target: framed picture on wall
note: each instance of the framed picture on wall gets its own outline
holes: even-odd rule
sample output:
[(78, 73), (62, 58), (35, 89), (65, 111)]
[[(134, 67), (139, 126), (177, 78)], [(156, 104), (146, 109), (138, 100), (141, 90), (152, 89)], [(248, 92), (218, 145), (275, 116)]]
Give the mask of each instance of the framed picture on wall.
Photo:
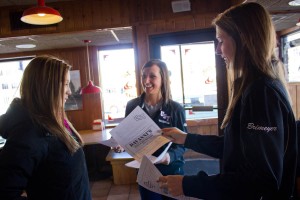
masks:
[(65, 104), (65, 109), (66, 111), (73, 110), (81, 110), (83, 107), (82, 101), (82, 97), (80, 93), (81, 87), (80, 75), (80, 71), (78, 70), (74, 70), (70, 71), (70, 88), (72, 93), (68, 98)]

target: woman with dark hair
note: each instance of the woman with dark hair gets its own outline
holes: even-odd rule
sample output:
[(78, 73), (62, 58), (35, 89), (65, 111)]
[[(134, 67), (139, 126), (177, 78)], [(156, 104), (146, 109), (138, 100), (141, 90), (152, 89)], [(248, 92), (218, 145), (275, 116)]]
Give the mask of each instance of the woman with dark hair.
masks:
[(84, 154), (82, 148), (83, 145), (81, 137), (69, 121), (64, 110), (64, 104), (71, 93), (69, 85), (70, 81), (70, 72), (71, 66), (56, 58), (48, 56), (40, 56), (33, 59), (25, 69), (21, 83), (20, 90), (21, 97), (14, 99), (6, 113), (0, 117), (0, 135), (7, 140), (5, 145), (0, 153), (0, 200), (17, 199), (27, 199), (21, 196), (24, 190), (26, 192), (28, 199), (34, 200), (90, 200), (91, 198)]
[[(186, 126), (185, 111), (181, 105), (171, 99), (169, 73), (166, 64), (160, 60), (149, 60), (143, 67), (141, 71), (141, 80), (144, 91), (142, 95), (128, 102), (126, 108), (126, 116), (138, 106), (140, 106), (154, 121), (160, 128), (171, 127), (176, 127), (182, 131), (186, 131)], [(172, 144), (168, 150), (165, 156), (160, 163), (155, 165), (163, 175), (170, 175), (183, 174), (183, 169), (184, 161), (183, 156), (185, 149), (182, 145)], [(139, 186), (140, 193), (142, 200), (152, 200), (171, 199), (171, 198), (152, 192), (141, 186)], [(161, 154), (168, 144), (165, 144), (152, 155), (157, 156)]]
[(218, 40), (217, 52), (225, 60), (228, 78), (229, 96), (229, 104), (221, 127), (224, 131), (224, 136), (208, 136), (193, 134), (188, 134), (175, 128), (167, 128), (162, 130), (165, 136), (171, 138), (175, 143), (182, 144), (186, 147), (223, 160), (221, 174), (209, 176), (203, 171), (194, 176), (168, 176), (160, 177), (161, 187), (168, 189), (171, 194), (176, 195), (182, 194), (203, 199), (254, 200), (286, 200), (292, 197), (294, 185), (297, 160), (297, 140), (295, 120), (284, 75), (283, 66), (275, 54), (276, 40), (276, 35), (272, 21), (267, 11), (260, 5), (256, 3), (246, 3), (231, 8), (220, 14), (213, 22), (216, 28), (216, 36)]

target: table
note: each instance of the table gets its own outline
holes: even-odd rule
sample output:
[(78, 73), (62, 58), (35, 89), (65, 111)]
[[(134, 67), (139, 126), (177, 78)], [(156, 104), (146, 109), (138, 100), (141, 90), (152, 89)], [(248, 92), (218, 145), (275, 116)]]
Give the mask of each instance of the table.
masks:
[(78, 131), (81, 136), (83, 141), (85, 145), (84, 148), (87, 166), (89, 174), (89, 178), (91, 181), (98, 180), (103, 178), (107, 178), (108, 174), (100, 170), (108, 163), (104, 162), (109, 162), (112, 169), (112, 173), (114, 181), (114, 184), (118, 185), (123, 184), (131, 184), (136, 182), (137, 173), (136, 169), (126, 167), (125, 163), (135, 160), (126, 152), (120, 153), (116, 153), (109, 147), (103, 145), (99, 142), (112, 138), (110, 132), (113, 129), (106, 129), (102, 131), (100, 130), (84, 130)]
[(101, 141), (107, 140), (111, 138), (111, 136), (110, 131), (113, 129), (105, 129), (103, 130), (80, 130), (78, 131), (80, 135), (82, 138), (84, 144), (87, 145), (96, 144), (100, 144)]
[(117, 153), (112, 150), (111, 149), (106, 158), (107, 161), (109, 161), (112, 167), (113, 177), (114, 184), (118, 185), (125, 184), (129, 184), (136, 183), (137, 177), (137, 169), (127, 167), (127, 166), (124, 165), (129, 162), (134, 160), (132, 156), (127, 153), (128, 152)]
[(109, 133), (111, 129), (106, 129), (102, 131), (100, 130), (82, 130), (78, 131), (80, 135), (82, 138), (84, 145), (83, 149), (85, 153), (86, 164), (87, 166), (90, 181), (95, 181), (108, 178), (112, 175), (112, 171), (110, 163), (106, 161), (106, 157), (111, 148), (103, 145), (99, 142), (110, 139), (111, 137), (110, 133)]

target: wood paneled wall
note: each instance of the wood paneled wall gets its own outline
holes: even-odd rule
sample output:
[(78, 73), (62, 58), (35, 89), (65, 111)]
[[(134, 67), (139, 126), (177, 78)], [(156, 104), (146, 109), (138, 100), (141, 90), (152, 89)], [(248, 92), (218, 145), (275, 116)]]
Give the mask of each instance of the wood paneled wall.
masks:
[[(216, 118), (212, 119), (208, 119), (192, 120), (187, 120), (187, 128), (189, 133), (192, 133), (204, 135), (219, 135), (218, 126), (218, 119)], [(184, 158), (187, 159), (210, 158), (212, 158), (208, 156), (194, 151), (188, 148), (184, 155)]]
[[(211, 22), (214, 17), (231, 5), (241, 3), (243, 0), (233, 0), (229, 1), (219, 0), (190, 0), (192, 7), (191, 12), (173, 13), (171, 6), (171, 0), (83, 0), (50, 3), (46, 4), (59, 10), (64, 17), (63, 21), (56, 26), (50, 27), (38, 26), (38, 28), (19, 30), (11, 30), (9, 15), (11, 11), (22, 11), (31, 6), (5, 7), (0, 8), (0, 38), (12, 37), (28, 35), (34, 35), (56, 33), (66, 34), (70, 32), (84, 31), (107, 28), (133, 26), (133, 38), (136, 55), (136, 72), (140, 71), (140, 67), (149, 59), (149, 43), (148, 39), (150, 35), (172, 32), (207, 28), (211, 27)], [(32, 55), (50, 54), (65, 60), (71, 64), (74, 70), (80, 70), (82, 87), (87, 83), (87, 60), (85, 48), (75, 48), (71, 49), (59, 49), (37, 52), (29, 52), (14, 54), (1, 54), (0, 58), (8, 58)], [(85, 95), (83, 98), (83, 110), (73, 111), (67, 112), (70, 120), (78, 130), (91, 129), (91, 124), (93, 120), (102, 117), (101, 111), (100, 95)], [(97, 58), (97, 47), (90, 47), (89, 53), (92, 79), (97, 86), (100, 82), (99, 73), (99, 68)], [(290, 86), (292, 97), (299, 104), (294, 105), (298, 119), (300, 115), (299, 111), (300, 107), (299, 103), (300, 93), (299, 84)], [(140, 76), (137, 76), (138, 83), (140, 83)]]
[(191, 120), (187, 120), (187, 127), (189, 132), (192, 133), (200, 134), (205, 135), (218, 135), (218, 120), (217, 118), (213, 118), (211, 119), (207, 119)]
[[(62, 49), (34, 52), (28, 52), (13, 54), (0, 55), (0, 58), (15, 57), (29, 56), (44, 55), (51, 55), (59, 58), (64, 60), (72, 66), (72, 70), (80, 70), (81, 84), (83, 86), (87, 85), (88, 80), (87, 59), (86, 48), (85, 47), (81, 48)], [(81, 110), (68, 111), (67, 114), (70, 120), (74, 125), (76, 129), (80, 130), (92, 128), (92, 120), (102, 118), (101, 101), (100, 94), (89, 94), (87, 95), (83, 95), (83, 109)], [(99, 85), (99, 81), (97, 52), (97, 47), (89, 46), (89, 54), (91, 74), (91, 80), (93, 80), (95, 85)]]
[[(154, 34), (206, 28), (211, 26), (211, 21), (217, 14), (229, 7), (232, 2), (220, 0), (190, 0), (192, 9), (190, 12), (174, 13), (172, 11), (171, 4), (172, 0), (84, 0), (71, 1), (51, 3), (46, 4), (59, 10), (64, 17), (63, 21), (56, 26), (50, 27), (38, 26), (38, 28), (19, 30), (11, 30), (10, 21), (9, 16), (10, 12), (17, 11), (21, 12), (31, 6), (5, 7), (0, 9), (0, 38), (55, 33), (65, 33), (98, 29), (131, 26), (133, 27), (134, 45), (136, 53), (136, 68), (139, 72), (141, 67), (149, 58), (149, 51), (148, 36)], [(74, 49), (64, 49), (36, 52), (29, 52), (17, 54), (12, 54), (0, 55), (0, 58), (6, 58), (31, 55), (50, 54), (61, 58), (68, 61), (72, 65), (74, 70), (79, 69), (81, 74), (81, 85), (87, 84), (86, 72), (86, 56), (84, 48)], [(91, 129), (91, 124), (93, 119), (101, 118), (101, 113), (100, 96), (86, 95), (83, 98), (83, 110), (75, 111), (69, 111), (68, 114), (70, 120), (78, 130), (87, 129)], [(99, 85), (99, 73), (97, 59), (96, 47), (91, 47), (90, 52), (91, 69), (93, 78), (95, 84)], [(138, 83), (140, 77), (137, 75)]]
[[(192, 16), (188, 16), (180, 18), (169, 20), (158, 20), (151, 23), (145, 23), (140, 25), (136, 27), (135, 32), (136, 30), (136, 49), (138, 49), (138, 53), (137, 60), (138, 66), (143, 66), (144, 63), (148, 61), (149, 57), (149, 43), (148, 39), (150, 35), (154, 35), (157, 34), (174, 32), (191, 30), (200, 29), (211, 28), (211, 23), (213, 19), (218, 13), (211, 13), (209, 14), (198, 15)], [(135, 77), (139, 80), (139, 76)], [(140, 70), (140, 68), (137, 69)]]
[(102, 28), (120, 27), (125, 26), (130, 26), (131, 19), (134, 14), (133, 10), (135, 7), (133, 6), (134, 0), (78, 0), (74, 1), (67, 1), (63, 2), (47, 3), (47, 6), (50, 6), (58, 10), (62, 15), (64, 20), (55, 26), (48, 27), (46, 26), (37, 26), (37, 28), (21, 30), (11, 30), (10, 19), (10, 12), (21, 12), (30, 7), (35, 5), (25, 6), (3, 7), (0, 10), (0, 37), (7, 37), (29, 35), (39, 34), (60, 33), (79, 31), (92, 30)]
[(131, 26), (137, 26), (142, 23), (152, 23), (152, 21), (161, 20), (172, 22), (172, 19), (210, 13), (220, 12), (229, 7), (231, 2), (227, 1), (219, 0), (210, 1), (212, 0), (191, 0), (192, 9), (191, 12), (173, 13), (172, 11), (171, 4), (172, 0), (90, 0), (76, 0), (74, 1), (67, 1), (63, 2), (47, 3), (47, 6), (50, 6), (58, 10), (63, 16), (64, 20), (55, 26), (50, 27), (40, 26), (37, 28), (21, 30), (11, 30), (10, 18), (9, 17), (11, 12), (21, 12), (32, 6), (24, 6), (4, 7), (0, 8), (0, 37), (7, 37), (29, 35), (41, 34), (58, 33), (79, 31), (92, 30), (104, 28)]
[(292, 102), (293, 103), (292, 106), (295, 116), (296, 120), (300, 120), (300, 83), (291, 83), (287, 86), (289, 87), (289, 91), (291, 96)]

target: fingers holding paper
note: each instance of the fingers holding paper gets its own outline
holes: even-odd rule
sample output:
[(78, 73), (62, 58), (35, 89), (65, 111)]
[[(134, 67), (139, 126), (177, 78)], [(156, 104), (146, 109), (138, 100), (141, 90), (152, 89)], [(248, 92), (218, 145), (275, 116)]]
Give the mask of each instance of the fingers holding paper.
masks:
[(174, 196), (177, 196), (184, 195), (182, 186), (183, 176), (179, 175), (170, 175), (168, 176), (163, 176), (159, 177), (158, 183), (159, 181), (160, 185), (160, 188), (167, 189), (170, 194)]
[(115, 147), (113, 147), (111, 148), (115, 151), (113, 152), (120, 153), (121, 153), (125, 151), (125, 149), (119, 145)]
[(169, 139), (173, 142), (179, 144), (184, 144), (186, 139), (186, 136), (187, 134), (179, 129), (175, 127), (171, 127), (173, 128), (165, 128), (161, 129), (162, 133), (162, 137), (163, 136)]

